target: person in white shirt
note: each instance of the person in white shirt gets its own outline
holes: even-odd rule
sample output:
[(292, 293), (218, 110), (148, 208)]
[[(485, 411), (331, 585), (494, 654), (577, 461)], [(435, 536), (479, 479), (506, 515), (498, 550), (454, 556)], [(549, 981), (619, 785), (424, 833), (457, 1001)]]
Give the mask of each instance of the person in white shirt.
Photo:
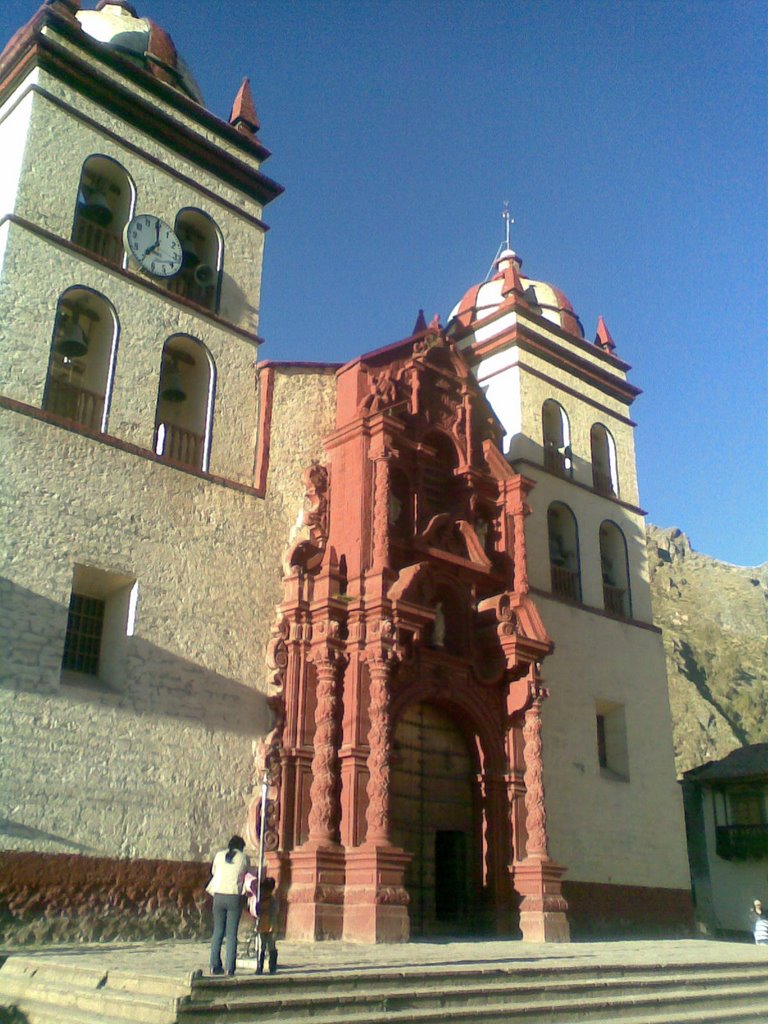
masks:
[(230, 976), (235, 974), (237, 947), (237, 935), (242, 906), (242, 889), (243, 877), (249, 865), (249, 858), (244, 854), (245, 842), (241, 836), (235, 835), (230, 838), (227, 848), (217, 852), (213, 861), (211, 878), (206, 889), (213, 897), (213, 911), (214, 925), (210, 951), (210, 972), (215, 975), (223, 974), (221, 951), (222, 944), (226, 936), (225, 970)]
[(755, 943), (761, 945), (768, 945), (768, 920), (764, 913), (761, 900), (754, 900), (750, 912), (750, 917)]

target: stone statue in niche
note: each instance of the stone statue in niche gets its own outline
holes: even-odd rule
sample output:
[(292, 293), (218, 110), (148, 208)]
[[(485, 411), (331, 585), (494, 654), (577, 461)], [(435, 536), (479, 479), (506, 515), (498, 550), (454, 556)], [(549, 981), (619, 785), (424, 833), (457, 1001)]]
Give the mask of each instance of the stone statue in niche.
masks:
[(435, 607), (435, 616), (432, 634), (433, 645), (436, 647), (444, 647), (446, 635), (446, 620), (442, 602), (438, 602)]

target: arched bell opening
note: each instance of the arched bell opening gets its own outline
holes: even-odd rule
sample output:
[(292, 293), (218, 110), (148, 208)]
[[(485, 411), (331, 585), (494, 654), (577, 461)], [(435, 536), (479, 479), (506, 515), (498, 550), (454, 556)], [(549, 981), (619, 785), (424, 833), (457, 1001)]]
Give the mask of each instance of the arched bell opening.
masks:
[(581, 585), (578, 528), (575, 516), (569, 507), (559, 502), (554, 502), (548, 508), (547, 517), (551, 586), (553, 594), (574, 601), (581, 601)]
[(208, 470), (215, 380), (215, 367), (211, 355), (201, 342), (189, 335), (173, 335), (166, 342), (163, 349), (157, 400), (154, 445), (155, 452), (169, 461), (201, 470)]
[(544, 464), (545, 468), (563, 477), (570, 478), (573, 474), (573, 464), (572, 457), (569, 419), (563, 407), (556, 401), (548, 398), (542, 405), (542, 429)]
[(131, 218), (134, 207), (136, 191), (134, 184), (127, 172), (117, 161), (102, 155), (94, 155), (87, 158), (83, 164), (78, 188), (72, 232), (72, 241), (103, 259), (119, 266), (123, 264), (124, 256), (122, 237), (123, 230)]
[(630, 619), (632, 612), (631, 596), (626, 538), (620, 528), (610, 520), (606, 520), (599, 526), (599, 537), (602, 579), (603, 583), (604, 606), (606, 611)]
[(54, 326), (43, 404), (45, 410), (66, 418), (92, 431), (105, 431), (108, 413), (108, 396), (111, 392), (118, 337), (118, 320), (112, 304), (97, 292), (87, 288), (75, 287), (64, 292), (59, 300)]
[(212, 310), (217, 310), (223, 261), (223, 242), (220, 230), (211, 217), (200, 210), (186, 207), (178, 213), (175, 223), (175, 231), (181, 243), (183, 252), (182, 266), (178, 274), (167, 280), (167, 287), (172, 291)]
[(617, 497), (619, 493), (618, 486), (617, 459), (615, 442), (609, 431), (601, 424), (597, 423), (591, 427), (590, 436), (593, 480), (593, 489), (599, 493), (609, 496)]

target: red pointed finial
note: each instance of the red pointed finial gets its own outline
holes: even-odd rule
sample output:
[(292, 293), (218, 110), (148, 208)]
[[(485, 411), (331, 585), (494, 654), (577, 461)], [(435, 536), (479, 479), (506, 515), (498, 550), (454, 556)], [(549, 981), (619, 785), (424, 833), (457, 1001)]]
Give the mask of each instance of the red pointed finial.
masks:
[(595, 339), (595, 344), (608, 354), (612, 354), (616, 347), (615, 343), (605, 324), (601, 314), (598, 319), (597, 332)]
[(427, 329), (427, 325), (423, 309), (419, 309), (419, 311), (412, 333), (414, 335)]
[(248, 78), (245, 77), (234, 100), (229, 122), (240, 131), (254, 135), (259, 129), (260, 125)]
[(436, 313), (433, 318), (430, 322), (428, 326), (430, 330), (440, 331), (440, 322), (439, 315), (440, 314)]

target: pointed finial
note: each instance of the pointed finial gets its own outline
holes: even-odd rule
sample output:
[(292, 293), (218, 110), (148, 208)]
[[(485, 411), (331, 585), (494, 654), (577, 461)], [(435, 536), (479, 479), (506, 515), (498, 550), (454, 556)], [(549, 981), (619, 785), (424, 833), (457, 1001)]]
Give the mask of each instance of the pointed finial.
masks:
[(616, 347), (615, 343), (604, 321), (601, 314), (598, 320), (596, 337), (595, 338), (595, 344), (608, 354), (612, 354)]
[(440, 331), (440, 320), (439, 315), (437, 312), (429, 323), (428, 328), (435, 331)]
[(495, 272), (505, 272), (511, 261), (516, 262), (518, 269), (522, 267), (522, 259), (511, 249), (510, 238), (510, 226), (515, 223), (509, 212), (509, 202), (504, 200), (502, 214), (502, 218), (505, 224), (505, 239), (499, 246), (493, 261), (486, 275), (485, 281), (489, 280)]
[(259, 130), (260, 125), (251, 90), (249, 78), (244, 78), (233, 103), (229, 123), (242, 132), (253, 135)]
[(412, 333), (414, 335), (427, 329), (427, 325), (423, 309), (419, 309), (419, 311)]

